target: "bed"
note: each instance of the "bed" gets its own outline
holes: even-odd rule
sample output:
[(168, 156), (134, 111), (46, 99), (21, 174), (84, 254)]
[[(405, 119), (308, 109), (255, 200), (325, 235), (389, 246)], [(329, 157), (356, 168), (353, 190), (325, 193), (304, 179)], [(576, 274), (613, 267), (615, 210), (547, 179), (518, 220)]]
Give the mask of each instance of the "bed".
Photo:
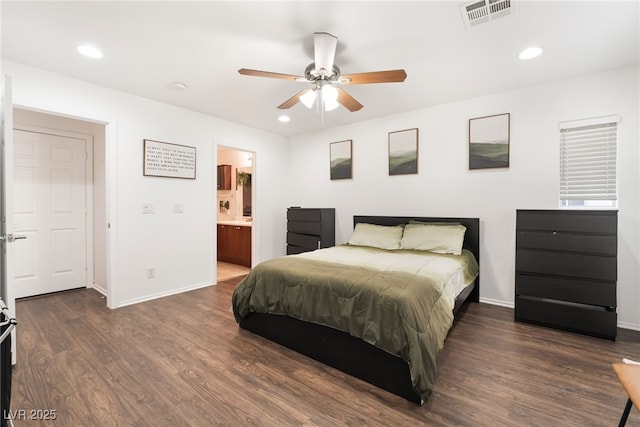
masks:
[[(232, 299), (234, 315), (241, 328), (250, 331), (418, 404), (422, 404), (431, 393), (435, 379), (437, 356), (460, 308), (468, 301), (479, 302), (479, 218), (392, 217), (384, 216), (354, 216), (354, 234), (348, 244), (297, 255), (286, 256), (263, 262), (253, 268), (248, 275), (235, 289)], [(403, 246), (416, 231), (461, 229), (459, 253), (434, 253), (410, 246), (400, 248), (384, 246), (397, 237), (399, 227)], [(367, 240), (361, 246), (357, 236), (365, 236), (361, 230), (385, 231), (380, 246)], [(454, 283), (455, 291), (449, 290), (449, 283)], [(444, 266), (453, 270), (438, 270)]]

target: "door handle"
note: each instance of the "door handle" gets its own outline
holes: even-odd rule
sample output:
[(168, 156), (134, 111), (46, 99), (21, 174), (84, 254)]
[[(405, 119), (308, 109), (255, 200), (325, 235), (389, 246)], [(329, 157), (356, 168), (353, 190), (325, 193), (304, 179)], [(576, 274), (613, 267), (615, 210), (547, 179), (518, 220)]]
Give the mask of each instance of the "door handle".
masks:
[(9, 233), (6, 240), (9, 242), (13, 242), (17, 240), (20, 240), (25, 239), (28, 237), (25, 235), (18, 235), (10, 233)]

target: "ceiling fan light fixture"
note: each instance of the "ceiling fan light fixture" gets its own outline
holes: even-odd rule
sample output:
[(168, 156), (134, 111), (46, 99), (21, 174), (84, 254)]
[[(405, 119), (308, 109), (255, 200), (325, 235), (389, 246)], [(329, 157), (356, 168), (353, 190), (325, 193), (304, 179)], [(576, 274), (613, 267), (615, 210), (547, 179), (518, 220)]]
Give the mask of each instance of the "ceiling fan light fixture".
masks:
[(315, 90), (308, 90), (303, 94), (299, 97), (301, 102), (308, 108), (310, 109), (313, 105), (315, 101), (317, 95)]
[(338, 96), (338, 92), (336, 88), (330, 85), (324, 85), (322, 88), (322, 98), (325, 111), (331, 111), (335, 109), (340, 105), (337, 100)]
[(339, 107), (340, 104), (336, 101), (338, 100), (325, 100), (324, 103), (324, 107), (325, 111), (330, 111), (334, 110)]
[[(363, 85), (375, 83), (399, 83), (405, 81), (407, 74), (404, 69), (365, 72), (346, 75), (342, 76), (339, 68), (334, 62), (336, 54), (337, 38), (329, 33), (318, 32), (314, 34), (314, 61), (307, 66), (304, 73), (304, 77), (288, 74), (244, 68), (237, 69), (240, 75), (263, 77), (307, 83), (313, 84), (312, 88), (302, 89), (277, 107), (281, 110), (286, 110), (299, 103), (310, 109), (315, 105), (318, 114), (323, 117), (322, 112), (336, 109), (341, 105), (351, 112), (359, 111), (364, 106), (343, 89), (335, 85)], [(509, 0), (494, 0), (508, 2)]]

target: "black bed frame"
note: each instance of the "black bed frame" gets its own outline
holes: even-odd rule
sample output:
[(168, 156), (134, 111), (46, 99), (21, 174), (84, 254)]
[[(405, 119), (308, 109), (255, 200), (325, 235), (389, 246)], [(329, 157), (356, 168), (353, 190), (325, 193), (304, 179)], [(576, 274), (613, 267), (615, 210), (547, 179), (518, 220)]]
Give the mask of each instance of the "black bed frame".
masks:
[[(287, 316), (258, 313), (252, 313), (240, 323), (240, 327), (250, 331), (307, 356), (418, 404), (422, 404), (422, 398), (413, 390), (408, 364), (398, 356), (393, 355), (347, 333), (328, 327), (303, 321)], [(406, 224), (410, 219), (428, 222), (450, 222), (463, 224), (467, 228), (464, 239), (463, 247), (471, 251), (479, 262), (479, 218), (390, 217), (386, 216), (354, 216), (354, 226), (360, 222), (381, 225), (393, 225)], [(454, 313), (457, 317), (461, 306), (467, 301), (479, 302), (479, 276), (473, 285), (466, 288), (456, 299)]]

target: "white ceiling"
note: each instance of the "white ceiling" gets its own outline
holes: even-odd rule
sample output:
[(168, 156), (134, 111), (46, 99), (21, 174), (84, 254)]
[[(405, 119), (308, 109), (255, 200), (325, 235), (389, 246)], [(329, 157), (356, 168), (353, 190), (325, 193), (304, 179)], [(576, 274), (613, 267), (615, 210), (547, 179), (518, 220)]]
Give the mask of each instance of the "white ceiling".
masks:
[[(61, 2), (1, 1), (2, 57), (80, 79), (283, 135), (293, 135), (409, 111), (415, 109), (639, 63), (639, 1), (512, 1), (516, 13), (467, 30), (464, 26), (459, 1), (397, 2), (332, 1), (316, 2), (303, 1), (95, 2)], [(404, 83), (346, 86), (346, 90), (365, 106), (362, 110), (352, 113), (342, 107), (321, 117), (299, 103), (288, 111), (291, 123), (279, 123), (277, 106), (304, 87), (304, 83), (238, 75), (237, 70), (243, 67), (303, 76), (305, 67), (313, 60), (313, 32), (326, 31), (338, 37), (336, 63), (344, 74), (402, 68), (409, 74)], [(96, 44), (104, 53), (103, 59), (93, 60), (79, 56), (75, 47), (84, 41)], [(517, 59), (519, 51), (533, 44), (545, 48), (542, 56), (526, 62)], [(189, 85), (185, 92), (172, 89), (170, 83), (178, 81)]]

